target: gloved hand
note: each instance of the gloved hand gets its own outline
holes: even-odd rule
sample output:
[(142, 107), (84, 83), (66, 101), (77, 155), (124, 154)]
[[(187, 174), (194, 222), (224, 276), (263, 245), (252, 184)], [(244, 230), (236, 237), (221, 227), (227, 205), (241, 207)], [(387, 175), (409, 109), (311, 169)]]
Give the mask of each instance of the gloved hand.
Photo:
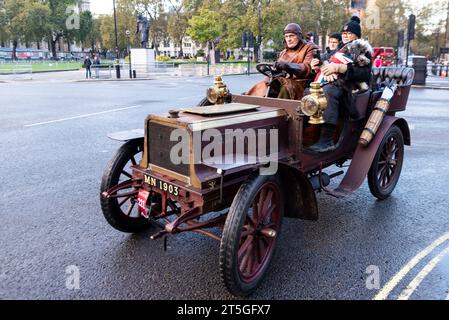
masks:
[(338, 74), (334, 73), (335, 74), (332, 74), (328, 76), (324, 76), (324, 80), (325, 80), (330, 83), (331, 83), (337, 80), (338, 78)]
[(285, 71), (289, 70), (288, 63), (288, 62), (280, 60), (278, 61), (276, 61), (275, 65), (274, 65), (276, 69), (276, 70), (280, 71), (284, 70)]
[(342, 74), (346, 72), (348, 67), (344, 64), (340, 64), (332, 63), (326, 66), (325, 66), (321, 69), (322, 73), (326, 76), (328, 76), (335, 73), (340, 73)]

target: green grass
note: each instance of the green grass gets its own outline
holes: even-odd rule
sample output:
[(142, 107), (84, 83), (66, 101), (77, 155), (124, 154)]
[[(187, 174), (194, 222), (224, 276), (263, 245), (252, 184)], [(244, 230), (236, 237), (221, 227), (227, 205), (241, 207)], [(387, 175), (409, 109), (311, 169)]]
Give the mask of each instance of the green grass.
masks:
[[(82, 63), (74, 62), (47, 62), (45, 63), (35, 63), (31, 64), (32, 72), (40, 72), (57, 71), (61, 71), (79, 69), (82, 67)], [(0, 73), (12, 73), (20, 71), (21, 72), (26, 72), (29, 68), (30, 64), (25, 63), (21, 63), (15, 64), (10, 63), (6, 64), (0, 64)]]

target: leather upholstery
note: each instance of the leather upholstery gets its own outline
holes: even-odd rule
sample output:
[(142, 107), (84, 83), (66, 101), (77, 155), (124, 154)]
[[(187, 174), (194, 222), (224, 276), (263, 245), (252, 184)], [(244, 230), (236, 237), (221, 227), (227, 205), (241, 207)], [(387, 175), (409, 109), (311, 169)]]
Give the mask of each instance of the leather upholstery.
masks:
[(372, 88), (375, 92), (385, 81), (390, 81), (392, 78), (396, 79), (399, 86), (410, 86), (412, 83), (414, 78), (415, 72), (413, 68), (401, 67), (381, 67), (379, 68), (372, 68)]

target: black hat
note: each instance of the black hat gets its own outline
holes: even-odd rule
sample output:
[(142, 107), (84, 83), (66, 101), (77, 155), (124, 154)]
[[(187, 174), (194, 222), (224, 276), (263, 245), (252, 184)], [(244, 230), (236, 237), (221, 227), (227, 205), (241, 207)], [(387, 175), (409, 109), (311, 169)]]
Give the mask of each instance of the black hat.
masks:
[(361, 38), (362, 33), (360, 24), (361, 22), (360, 18), (356, 16), (353, 16), (343, 27), (341, 31), (342, 32), (351, 32), (355, 34), (358, 38)]
[(329, 38), (337, 39), (340, 43), (342, 41), (342, 37), (340, 33), (331, 33), (329, 36)]
[(300, 37), (302, 36), (302, 30), (300, 26), (298, 24), (294, 23), (289, 23), (284, 29), (283, 33), (285, 34), (288, 33), (293, 33)]

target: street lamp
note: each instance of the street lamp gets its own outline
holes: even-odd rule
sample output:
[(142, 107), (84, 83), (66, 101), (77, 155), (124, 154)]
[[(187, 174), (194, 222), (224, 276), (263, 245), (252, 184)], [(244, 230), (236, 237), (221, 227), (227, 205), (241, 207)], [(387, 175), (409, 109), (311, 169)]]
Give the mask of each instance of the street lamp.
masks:
[(120, 79), (120, 72), (119, 55), (118, 40), (117, 25), (116, 6), (115, 0), (113, 0), (114, 24), (115, 39), (116, 59), (116, 75), (117, 79)]
[(131, 34), (130, 30), (126, 30), (126, 34), (128, 42), (128, 50), (129, 68), (129, 74), (131, 80), (132, 78), (132, 72), (131, 55), (131, 49), (130, 38)]

